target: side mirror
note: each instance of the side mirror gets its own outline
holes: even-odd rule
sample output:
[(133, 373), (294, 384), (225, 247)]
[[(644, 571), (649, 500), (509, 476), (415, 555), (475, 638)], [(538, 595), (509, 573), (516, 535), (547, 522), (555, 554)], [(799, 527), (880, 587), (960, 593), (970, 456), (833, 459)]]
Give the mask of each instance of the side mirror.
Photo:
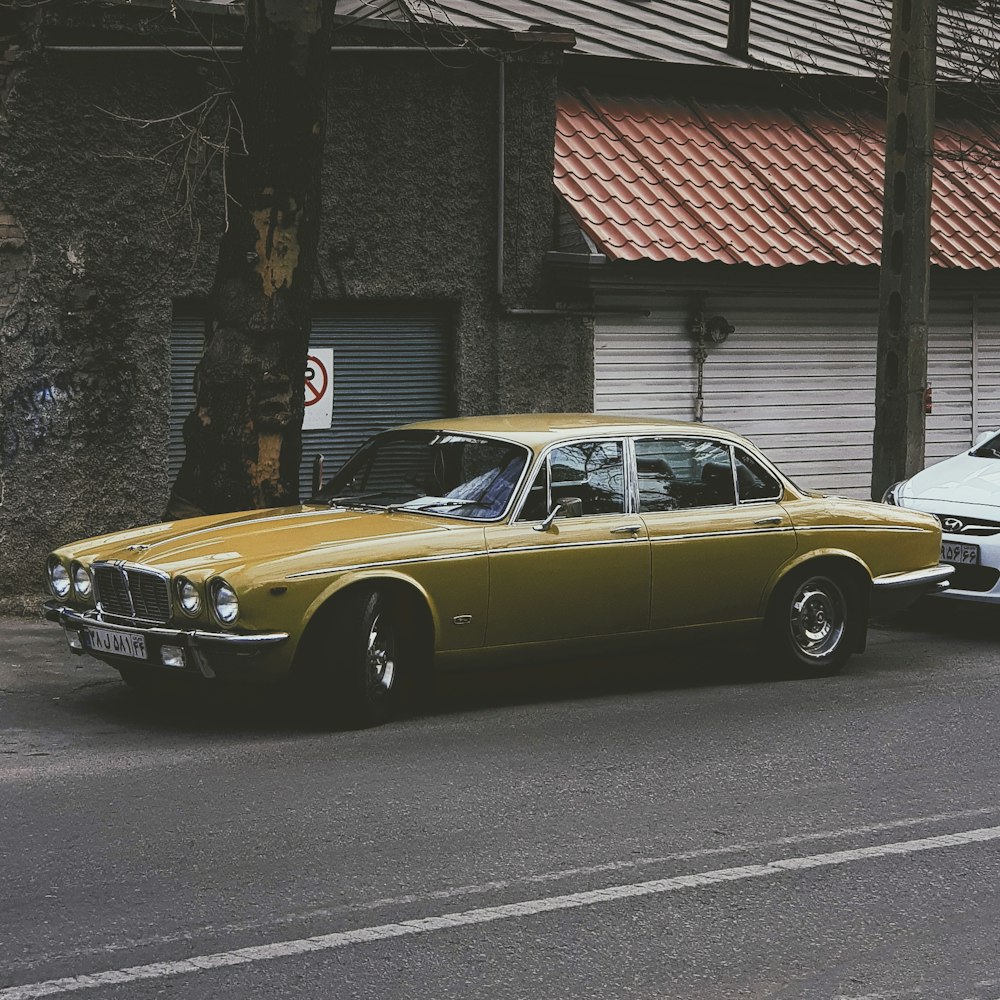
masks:
[(535, 531), (548, 531), (556, 517), (560, 516), (569, 517), (580, 517), (583, 513), (583, 506), (581, 498), (567, 497), (556, 503), (545, 519), (541, 523), (534, 526)]
[(973, 445), (973, 448), (977, 448), (983, 444), (997, 433), (995, 430), (987, 430), (980, 433), (976, 438)]

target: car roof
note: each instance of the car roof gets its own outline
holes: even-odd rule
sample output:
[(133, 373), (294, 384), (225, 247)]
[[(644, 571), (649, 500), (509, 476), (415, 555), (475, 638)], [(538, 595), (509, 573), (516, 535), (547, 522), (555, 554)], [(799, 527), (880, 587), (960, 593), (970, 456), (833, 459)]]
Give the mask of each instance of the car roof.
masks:
[(607, 414), (579, 413), (530, 413), (448, 418), (409, 424), (406, 429), (446, 431), (469, 434), (493, 435), (536, 447), (557, 441), (580, 438), (581, 434), (599, 436), (683, 434), (710, 435), (733, 441), (743, 441), (739, 436), (726, 430), (698, 423), (646, 417), (640, 418)]

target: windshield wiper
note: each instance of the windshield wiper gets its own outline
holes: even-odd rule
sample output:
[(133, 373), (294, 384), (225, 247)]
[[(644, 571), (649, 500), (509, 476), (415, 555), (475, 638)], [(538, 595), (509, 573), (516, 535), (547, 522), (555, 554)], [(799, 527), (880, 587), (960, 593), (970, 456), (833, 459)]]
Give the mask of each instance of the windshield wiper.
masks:
[(392, 505), (390, 509), (395, 510), (404, 510), (417, 511), (432, 510), (444, 507), (486, 507), (491, 506), (479, 500), (467, 499), (454, 499), (440, 498), (424, 503), (415, 503), (411, 501), (397, 505)]
[(328, 506), (357, 507), (363, 509), (375, 509), (380, 510), (387, 509), (388, 505), (371, 504), (366, 502), (376, 497), (394, 495), (389, 491), (377, 491), (355, 495), (347, 495), (334, 497), (324, 501)]

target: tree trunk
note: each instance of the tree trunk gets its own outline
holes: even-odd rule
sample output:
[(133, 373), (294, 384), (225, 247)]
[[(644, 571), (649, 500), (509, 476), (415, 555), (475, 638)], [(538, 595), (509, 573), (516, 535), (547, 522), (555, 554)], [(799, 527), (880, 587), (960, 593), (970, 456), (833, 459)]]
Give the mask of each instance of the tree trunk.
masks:
[(893, 483), (909, 478), (924, 467), (929, 290), (930, 217), (932, 188), (935, 100), (937, 0), (894, 0), (886, 124), (885, 174), (876, 385), (876, 406), (873, 451), (872, 498), (878, 500)]
[(233, 137), (227, 162), (228, 228), (222, 238), (211, 299), (205, 350), (195, 376), (196, 404), (184, 424), (185, 460), (171, 491), (167, 514), (169, 518), (297, 503), (304, 379), (311, 323), (311, 302), (319, 233), (328, 36), (323, 23), (322, 0), (247, 0), (243, 65), (235, 100), (244, 138)]

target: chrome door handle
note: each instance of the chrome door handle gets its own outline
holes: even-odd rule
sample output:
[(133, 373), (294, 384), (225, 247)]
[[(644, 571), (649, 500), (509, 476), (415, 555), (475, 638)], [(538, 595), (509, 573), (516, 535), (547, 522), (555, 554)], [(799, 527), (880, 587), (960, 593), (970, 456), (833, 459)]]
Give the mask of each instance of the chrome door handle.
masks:
[(758, 526), (777, 525), (782, 523), (782, 517), (778, 516), (772, 516), (754, 521), (754, 525)]
[(611, 529), (611, 534), (625, 534), (634, 535), (640, 532), (642, 529), (642, 525), (628, 525)]

